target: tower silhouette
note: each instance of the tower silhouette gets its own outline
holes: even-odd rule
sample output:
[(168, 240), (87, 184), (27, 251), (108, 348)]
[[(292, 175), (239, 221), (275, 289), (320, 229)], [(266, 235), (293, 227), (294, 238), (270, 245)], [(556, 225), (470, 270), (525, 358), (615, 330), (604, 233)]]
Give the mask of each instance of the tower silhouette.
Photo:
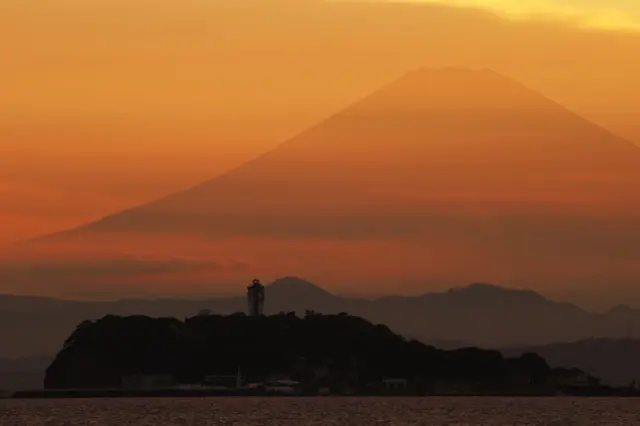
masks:
[(265, 288), (258, 279), (254, 279), (252, 285), (248, 286), (247, 291), (248, 313), (251, 316), (259, 316), (263, 314), (265, 295)]

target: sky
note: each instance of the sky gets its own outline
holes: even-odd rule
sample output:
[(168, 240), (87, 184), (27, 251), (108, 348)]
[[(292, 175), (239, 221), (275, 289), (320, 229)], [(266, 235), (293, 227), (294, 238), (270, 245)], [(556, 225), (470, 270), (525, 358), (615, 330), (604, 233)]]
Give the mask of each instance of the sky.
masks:
[(519, 1), (501, 0), (413, 0), (419, 3), (427, 2), (488, 9), (502, 16), (519, 19), (547, 19), (564, 21), (580, 27), (620, 30), (637, 30), (640, 26), (640, 6), (635, 0), (617, 0), (605, 2), (601, 0), (523, 0)]
[(636, 143), (640, 143), (640, 62), (640, 6), (634, 1), (537, 1), (477, 0), (408, 2), (245, 0), (233, 2), (214, 0), (145, 0), (45, 1), (25, 0), (0, 4), (0, 39), (11, 41), (0, 48), (0, 246), (73, 227), (192, 186), (229, 170), (267, 151), (416, 67), (456, 66), (495, 69)]

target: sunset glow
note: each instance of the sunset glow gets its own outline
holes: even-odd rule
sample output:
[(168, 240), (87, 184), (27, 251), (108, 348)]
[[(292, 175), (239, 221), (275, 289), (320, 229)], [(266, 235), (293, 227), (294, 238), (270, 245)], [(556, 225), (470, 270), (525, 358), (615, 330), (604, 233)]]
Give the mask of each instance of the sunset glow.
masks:
[(598, 0), (580, 0), (576, 1), (562, 0), (448, 0), (412, 0), (418, 3), (433, 3), (451, 5), (462, 7), (472, 7), (488, 9), (502, 16), (511, 18), (566, 21), (583, 27), (615, 30), (640, 30), (640, 5), (634, 0), (616, 0), (605, 2)]
[[(6, 252), (1, 290), (72, 294), (90, 275), (104, 270), (109, 262), (123, 266), (113, 288), (122, 293), (160, 289), (181, 294), (200, 293), (246, 274), (280, 275), (297, 274), (357, 293), (367, 281), (378, 293), (411, 291), (481, 279), (550, 288), (585, 285), (602, 291), (611, 275), (620, 289), (640, 278), (634, 266), (640, 235), (634, 218), (640, 209), (637, 197), (640, 133), (640, 5), (637, 0), (398, 0), (345, 1), (203, 0), (22, 0), (1, 2), (0, 17), (0, 61), (0, 245)], [(25, 240), (76, 229), (72, 238), (29, 253)], [(32, 274), (58, 276), (56, 285), (24, 278), (18, 264)], [(27, 268), (31, 261), (54, 261), (63, 265)], [(392, 276), (403, 276), (405, 287), (396, 289)], [(139, 268), (130, 265), (131, 256), (145, 260)], [(184, 282), (175, 277), (190, 267)], [(95, 287), (107, 286), (102, 275)]]

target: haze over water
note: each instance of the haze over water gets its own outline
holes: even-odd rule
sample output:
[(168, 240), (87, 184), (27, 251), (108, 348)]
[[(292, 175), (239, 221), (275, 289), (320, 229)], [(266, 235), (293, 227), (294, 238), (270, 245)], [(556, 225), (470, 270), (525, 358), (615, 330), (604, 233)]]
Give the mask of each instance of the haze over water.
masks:
[(60, 426), (64, 425), (91, 426), (223, 426), (302, 426), (326, 425), (353, 426), (391, 425), (396, 426), (421, 425), (489, 425), (493, 426), (510, 425), (631, 425), (640, 423), (640, 410), (636, 400), (628, 399), (514, 398), (212, 398), (208, 399), (131, 399), (20, 401), (0, 401), (0, 426)]

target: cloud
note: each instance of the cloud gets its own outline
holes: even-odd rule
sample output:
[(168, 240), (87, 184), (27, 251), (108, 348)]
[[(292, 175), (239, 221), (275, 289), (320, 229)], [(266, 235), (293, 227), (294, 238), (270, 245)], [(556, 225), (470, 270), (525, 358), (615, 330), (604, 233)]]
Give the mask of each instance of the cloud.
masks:
[(419, 3), (431, 3), (488, 9), (504, 17), (522, 19), (539, 18), (557, 20), (566, 20), (587, 27), (607, 29), (631, 29), (636, 30), (640, 29), (640, 7), (635, 0), (616, 0), (605, 2), (598, 0), (584, 0), (578, 1), (560, 0), (434, 0), (398, 0)]

